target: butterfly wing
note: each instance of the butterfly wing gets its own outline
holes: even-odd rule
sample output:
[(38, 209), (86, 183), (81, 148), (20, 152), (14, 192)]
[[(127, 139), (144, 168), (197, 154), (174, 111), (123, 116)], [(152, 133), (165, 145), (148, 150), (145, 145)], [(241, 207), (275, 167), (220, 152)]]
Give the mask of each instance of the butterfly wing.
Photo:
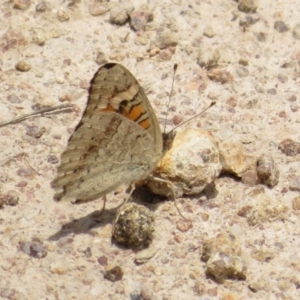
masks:
[(145, 178), (154, 168), (161, 156), (162, 148), (162, 137), (159, 125), (154, 112), (142, 88), (132, 74), (125, 68), (118, 64), (110, 63), (101, 67), (95, 75), (91, 83), (90, 94), (86, 109), (80, 122), (68, 142), (67, 148), (62, 155), (56, 178), (52, 181), (52, 187), (56, 190), (55, 198), (82, 201), (88, 201), (96, 199), (112, 191), (122, 184), (129, 184)]

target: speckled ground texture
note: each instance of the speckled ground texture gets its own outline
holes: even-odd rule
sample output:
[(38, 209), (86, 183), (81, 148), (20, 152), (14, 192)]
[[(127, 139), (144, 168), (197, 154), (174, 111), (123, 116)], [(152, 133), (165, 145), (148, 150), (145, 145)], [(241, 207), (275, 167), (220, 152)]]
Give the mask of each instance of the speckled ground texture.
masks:
[[(300, 141), (299, 121), (299, 70), (300, 50), (299, 29), (292, 32), (299, 21), (300, 4), (298, 0), (258, 0), (256, 13), (246, 13), (240, 10), (236, 1), (210, 0), (131, 1), (131, 6), (139, 12), (147, 10), (152, 16), (144, 28), (137, 31), (128, 22), (118, 26), (111, 18), (110, 9), (128, 9), (128, 2), (67, 1), (55, 0), (44, 3), (37, 1), (0, 1), (0, 89), (1, 93), (0, 120), (5, 121), (43, 108), (69, 102), (75, 105), (74, 109), (36, 117), (0, 128), (1, 167), (0, 174), (2, 203), (9, 196), (19, 202), (4, 203), (0, 211), (0, 299), (7, 299), (225, 299), (300, 299), (299, 209), (291, 204), (300, 191), (290, 190), (290, 180), (299, 175), (299, 160), (297, 156), (287, 156), (278, 149), (279, 142), (287, 138)], [(111, 242), (111, 231), (116, 209), (126, 196), (122, 193), (108, 195), (107, 209), (101, 218), (95, 218), (92, 213), (102, 208), (102, 200), (79, 205), (55, 202), (50, 184), (55, 175), (60, 156), (84, 109), (88, 94), (89, 82), (101, 64), (111, 61), (121, 63), (134, 74), (144, 88), (162, 126), (167, 107), (174, 63), (178, 64), (167, 128), (171, 129), (178, 120), (185, 120), (199, 112), (213, 100), (218, 103), (201, 117), (178, 129), (180, 131), (187, 127), (200, 127), (211, 132), (219, 142), (233, 140), (241, 142), (246, 152), (256, 157), (263, 154), (273, 157), (280, 170), (279, 183), (272, 188), (263, 187), (269, 198), (287, 207), (284, 217), (269, 219), (251, 227), (237, 211), (248, 202), (246, 195), (261, 186), (247, 186), (238, 177), (223, 175), (215, 180), (217, 193), (213, 198), (200, 195), (178, 199), (183, 213), (193, 222), (185, 231), (179, 224), (181, 219), (172, 201), (161, 201), (155, 204), (143, 203), (155, 213), (155, 235), (152, 244), (157, 250), (155, 256), (140, 266), (134, 262), (136, 251), (121, 247)], [(203, 241), (215, 237), (223, 231), (231, 232), (238, 240), (247, 268), (246, 280), (226, 280), (221, 284), (206, 275), (206, 265), (201, 259)], [(204, 63), (216, 50), (219, 54), (216, 68), (227, 72), (224, 80), (207, 76), (214, 69)], [(157, 35), (166, 29), (170, 30), (172, 39), (168, 48), (156, 47)], [(123, 268), (123, 279), (113, 282), (104, 278), (105, 271), (116, 266)], [(147, 2), (148, 7), (141, 7), (142, 2)]]

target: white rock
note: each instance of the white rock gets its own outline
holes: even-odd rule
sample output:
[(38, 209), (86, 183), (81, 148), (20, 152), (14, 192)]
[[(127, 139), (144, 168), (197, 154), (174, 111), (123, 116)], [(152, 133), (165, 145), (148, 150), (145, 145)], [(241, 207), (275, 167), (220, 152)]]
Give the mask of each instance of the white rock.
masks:
[[(177, 197), (184, 195), (191, 195), (199, 193), (207, 186), (215, 180), (219, 175), (221, 171), (221, 164), (219, 158), (219, 153), (217, 144), (213, 137), (206, 131), (197, 129), (186, 129), (186, 130), (176, 135), (171, 149), (165, 154), (153, 175), (173, 183), (174, 192)], [(167, 184), (152, 179), (148, 179), (148, 186), (154, 193), (166, 196), (170, 195), (170, 189)]]

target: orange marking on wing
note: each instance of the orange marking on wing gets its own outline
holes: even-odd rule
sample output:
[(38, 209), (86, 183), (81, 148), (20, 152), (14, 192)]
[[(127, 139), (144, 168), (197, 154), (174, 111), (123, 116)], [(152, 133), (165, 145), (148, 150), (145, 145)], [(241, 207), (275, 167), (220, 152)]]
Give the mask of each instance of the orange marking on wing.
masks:
[(140, 126), (145, 129), (148, 129), (151, 125), (149, 119), (148, 118), (143, 121), (139, 123), (139, 127)]
[(138, 106), (133, 107), (129, 114), (129, 118), (134, 121), (135, 121), (143, 114), (144, 110), (142, 105), (138, 105)]

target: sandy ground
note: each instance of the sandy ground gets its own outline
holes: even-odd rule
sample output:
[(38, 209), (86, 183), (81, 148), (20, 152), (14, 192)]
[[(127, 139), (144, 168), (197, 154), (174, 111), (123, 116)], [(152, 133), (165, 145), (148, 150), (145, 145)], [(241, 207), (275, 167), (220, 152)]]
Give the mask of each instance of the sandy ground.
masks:
[[(6, 121), (44, 107), (58, 105), (65, 101), (77, 105), (72, 111), (53, 113), (0, 128), (1, 170), (1, 199), (19, 199), (18, 203), (4, 204), (0, 212), (1, 252), (0, 269), (0, 299), (7, 299), (272, 299), (299, 299), (300, 265), (299, 212), (291, 204), (300, 191), (291, 191), (289, 187), (291, 179), (299, 174), (298, 156), (288, 157), (278, 150), (278, 144), (287, 137), (299, 142), (299, 72), (300, 42), (293, 30), (299, 19), (299, 1), (259, 0), (256, 13), (249, 14), (239, 11), (237, 1), (208, 0), (182, 1), (147, 1), (148, 8), (153, 18), (144, 29), (137, 32), (127, 22), (123, 25), (111, 24), (109, 12), (93, 17), (97, 8), (103, 10), (129, 7), (125, 1), (105, 3), (89, 1), (69, 1), (53, 0), (44, 6), (38, 1), (16, 1), (0, 2), (0, 79), (1, 99), (0, 120)], [(245, 195), (256, 188), (247, 186), (238, 178), (223, 176), (216, 180), (217, 195), (212, 199), (198, 196), (179, 199), (182, 210), (192, 221), (193, 227), (184, 232), (177, 229), (180, 218), (171, 200), (146, 205), (156, 215), (154, 245), (157, 250), (156, 255), (143, 265), (134, 264), (135, 251), (121, 247), (111, 242), (111, 230), (116, 208), (123, 200), (124, 194), (110, 194), (106, 212), (99, 221), (91, 214), (102, 207), (101, 200), (77, 206), (53, 201), (54, 192), (49, 185), (55, 174), (59, 159), (74, 128), (79, 121), (87, 100), (89, 83), (101, 63), (118, 61), (131, 71), (144, 87), (161, 123), (166, 113), (174, 63), (178, 63), (168, 124), (168, 130), (180, 119), (184, 120), (199, 112), (213, 100), (218, 103), (200, 118), (193, 121), (187, 126), (211, 131), (218, 141), (233, 140), (242, 142), (246, 153), (256, 156), (263, 154), (273, 157), (280, 171), (279, 183), (273, 188), (263, 187), (269, 198), (289, 208), (284, 217), (266, 220), (254, 227), (236, 213), (248, 201)], [(248, 269), (246, 280), (227, 280), (221, 284), (206, 276), (206, 264), (200, 260), (203, 242), (225, 230), (232, 232), (238, 240)], [(209, 58), (213, 57), (218, 52), (217, 67), (228, 72), (224, 82), (209, 78)], [(105, 270), (115, 266), (121, 267), (124, 274), (122, 280), (114, 282), (104, 279)], [(158, 49), (159, 34), (167, 29), (171, 37), (171, 47)], [(15, 69), (15, 65), (22, 60), (32, 67), (26, 73)], [(146, 1), (131, 1), (132, 7), (144, 12)], [(162, 41), (167, 43), (170, 38), (165, 36)], [(22, 10), (17, 8), (28, 5), (28, 9)]]

